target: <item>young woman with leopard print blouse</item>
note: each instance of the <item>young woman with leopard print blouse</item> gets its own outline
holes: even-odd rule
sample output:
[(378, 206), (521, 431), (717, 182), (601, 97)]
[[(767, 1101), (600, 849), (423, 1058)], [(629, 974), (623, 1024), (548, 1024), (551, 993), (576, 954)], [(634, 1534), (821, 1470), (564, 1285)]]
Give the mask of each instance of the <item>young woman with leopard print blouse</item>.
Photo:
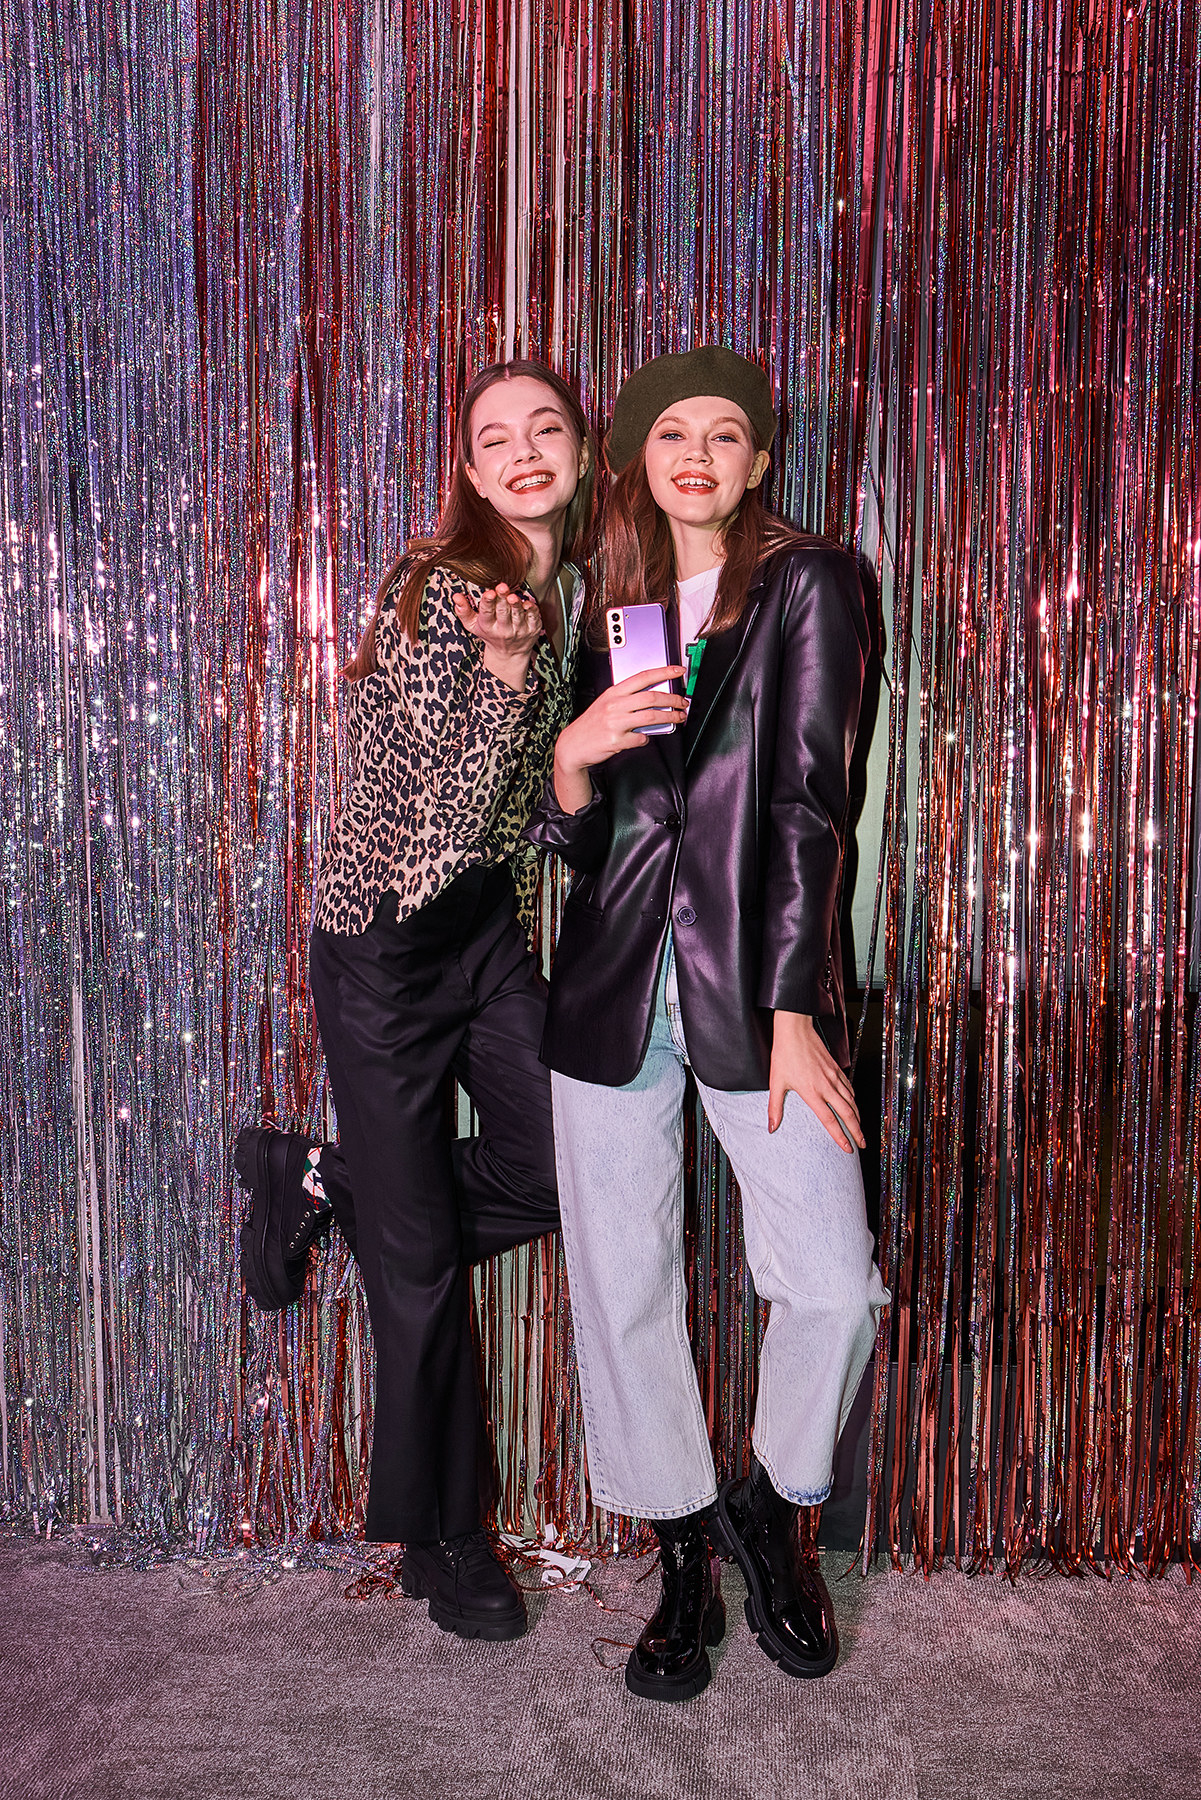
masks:
[[(513, 1638), (525, 1629), (524, 1603), (481, 1530), (481, 1476), (490, 1473), (471, 1330), (468, 1264), (558, 1227), (548, 1072), (538, 1059), (546, 992), (517, 915), (514, 877), (527, 881), (538, 857), (519, 837), (551, 767), (556, 737), (569, 718), (582, 584), (578, 573), (591, 521), (594, 445), (577, 398), (557, 376), (534, 362), (487, 368), (465, 392), (448, 503), (434, 538), (411, 547), (382, 585), (378, 606), (347, 673), (351, 785), (321, 870), (310, 951), (311, 984), (342, 1141), (322, 1148), (315, 1182), (311, 1140), (254, 1127), (240, 1134), (236, 1162), (253, 1204), (241, 1241), (246, 1289), (264, 1307), (286, 1306), (302, 1292), (311, 1245), (330, 1224), (329, 1201), (360, 1262), (376, 1351), (375, 1417), (366, 1537), (406, 1543), (401, 1580), (441, 1626), (466, 1637)], [(447, 1081), (452, 1072), (478, 1110), (479, 1136), (452, 1141), (446, 1114)]]

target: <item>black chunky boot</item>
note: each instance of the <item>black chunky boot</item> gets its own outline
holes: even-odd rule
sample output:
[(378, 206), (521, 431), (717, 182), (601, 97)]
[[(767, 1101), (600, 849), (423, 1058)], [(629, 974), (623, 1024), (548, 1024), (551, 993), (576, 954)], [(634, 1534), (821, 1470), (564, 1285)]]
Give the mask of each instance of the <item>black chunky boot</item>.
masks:
[(665, 1701), (683, 1701), (700, 1693), (712, 1676), (706, 1647), (720, 1643), (725, 1631), (725, 1615), (705, 1527), (706, 1513), (697, 1512), (679, 1519), (652, 1521), (660, 1546), (662, 1595), (658, 1609), (644, 1629), (626, 1664), (626, 1685), (638, 1696)]
[(234, 1165), (240, 1184), (251, 1197), (250, 1212), (240, 1231), (240, 1267), (247, 1294), (263, 1310), (279, 1310), (292, 1304), (303, 1292), (313, 1245), (329, 1231), (335, 1217), (327, 1200), (317, 1200), (304, 1186), (307, 1153), (321, 1147), (316, 1140), (266, 1127), (243, 1127), (235, 1143)]
[(467, 1639), (508, 1641), (522, 1636), (527, 1628), (527, 1616), (521, 1591), (496, 1555), (486, 1531), (479, 1529), (447, 1540), (409, 1543), (404, 1550), (401, 1567), (401, 1588), (407, 1596), (427, 1599), (430, 1619), (443, 1630)]
[(757, 1459), (753, 1459), (749, 1476), (722, 1484), (716, 1506), (717, 1531), (740, 1567), (747, 1584), (746, 1619), (762, 1650), (788, 1674), (800, 1677), (822, 1677), (834, 1667), (838, 1653), (838, 1638), (830, 1596), (815, 1561), (802, 1556), (798, 1539), (796, 1506), (778, 1494)]

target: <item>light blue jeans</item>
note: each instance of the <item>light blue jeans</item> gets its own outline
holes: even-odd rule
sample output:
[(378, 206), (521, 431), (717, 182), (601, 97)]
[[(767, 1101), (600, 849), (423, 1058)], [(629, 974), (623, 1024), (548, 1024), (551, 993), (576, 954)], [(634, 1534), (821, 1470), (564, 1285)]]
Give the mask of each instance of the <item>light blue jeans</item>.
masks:
[[(653, 1519), (679, 1517), (715, 1500), (715, 1470), (686, 1329), (683, 1212), (683, 1101), (687, 1058), (669, 940), (646, 1057), (635, 1080), (617, 1089), (553, 1075), (554, 1124), (560, 1200), (593, 1499), (609, 1511)], [(766, 1091), (724, 1092), (697, 1083), (704, 1110), (740, 1184), (746, 1252), (758, 1295), (772, 1304), (761, 1355), (753, 1441), (756, 1455), (780, 1494), (800, 1504), (818, 1504), (829, 1492), (835, 1444), (873, 1349), (878, 1314), (889, 1298), (873, 1259), (859, 1159), (838, 1148), (799, 1094), (788, 1094), (780, 1130), (768, 1135)]]

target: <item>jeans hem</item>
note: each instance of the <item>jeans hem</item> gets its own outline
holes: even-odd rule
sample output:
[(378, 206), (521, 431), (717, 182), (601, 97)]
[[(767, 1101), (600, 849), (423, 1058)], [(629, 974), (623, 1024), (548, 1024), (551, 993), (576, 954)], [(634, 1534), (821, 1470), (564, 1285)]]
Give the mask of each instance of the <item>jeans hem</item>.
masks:
[(713, 1485), (703, 1497), (682, 1500), (667, 1507), (661, 1505), (648, 1507), (637, 1504), (618, 1503), (593, 1490), (592, 1495), (593, 1504), (605, 1511), (627, 1517), (634, 1517), (652, 1522), (685, 1517), (715, 1504), (718, 1489)]
[(828, 1479), (823, 1486), (810, 1490), (792, 1488), (780, 1480), (770, 1462), (763, 1454), (757, 1445), (753, 1445), (755, 1457), (771, 1481), (772, 1485), (780, 1496), (795, 1505), (809, 1507), (821, 1505), (828, 1499), (832, 1489), (832, 1479)]

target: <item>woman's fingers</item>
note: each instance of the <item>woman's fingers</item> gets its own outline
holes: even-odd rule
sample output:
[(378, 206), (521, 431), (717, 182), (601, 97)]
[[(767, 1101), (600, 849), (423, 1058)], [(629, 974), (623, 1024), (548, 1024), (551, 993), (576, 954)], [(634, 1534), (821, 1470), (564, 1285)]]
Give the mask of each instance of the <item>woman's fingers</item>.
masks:
[(657, 715), (685, 717), (688, 711), (689, 703), (685, 696), (655, 688), (639, 689), (625, 694), (615, 688), (610, 691), (609, 706), (616, 716), (624, 718), (633, 718)]
[(827, 1108), (824, 1113), (819, 1112), (819, 1117), (824, 1128), (840, 1150), (848, 1154), (853, 1154), (857, 1148), (863, 1148), (861, 1144), (857, 1146), (852, 1135), (838, 1114)]
[(768, 1092), (768, 1129), (773, 1133), (782, 1123), (787, 1092), (793, 1091), (811, 1111), (839, 1149), (849, 1154), (867, 1146), (851, 1081), (823, 1044), (813, 1019), (780, 1010), (776, 1013)]
[(652, 688), (665, 681), (681, 678), (688, 672), (682, 665), (668, 665), (662, 667), (640, 672), (614, 684), (608, 691), (613, 695), (620, 696), (637, 693)]
[(826, 1052), (812, 1084), (812, 1093), (804, 1096), (833, 1139), (843, 1149), (866, 1148), (866, 1142), (862, 1129), (858, 1106), (849, 1077)]
[(623, 749), (642, 746), (646, 742), (645, 731), (650, 726), (664, 724), (681, 724), (686, 720), (688, 703), (683, 697), (657, 691), (638, 689), (621, 691), (616, 687), (607, 691), (599, 703), (600, 719), (603, 734), (600, 747), (606, 757)]
[(494, 587), (489, 587), (483, 590), (477, 603), (477, 607), (480, 612), (494, 613), (498, 607), (515, 598), (510, 589), (503, 582)]
[(842, 1149), (866, 1148), (859, 1112), (850, 1078), (819, 1040), (812, 1046), (816, 1052), (816, 1068), (812, 1066), (808, 1092), (798, 1088), (829, 1134)]
[(631, 725), (646, 723), (673, 722), (683, 722), (687, 716), (687, 703), (676, 701), (669, 703), (665, 696), (657, 704), (644, 704), (617, 716), (625, 718)]
[(768, 1132), (774, 1132), (782, 1122), (786, 1091), (793, 1091), (802, 1099), (840, 1150), (851, 1154), (866, 1147), (854, 1101), (834, 1090), (806, 1092), (801, 1086), (791, 1090), (782, 1082), (777, 1086), (775, 1081), (769, 1089)]
[(828, 1089), (821, 1096), (821, 1104), (815, 1109), (824, 1126), (840, 1147), (849, 1150), (866, 1148), (866, 1144), (855, 1099), (848, 1083), (844, 1081), (837, 1084), (831, 1082)]
[(820, 1110), (818, 1115), (826, 1130), (840, 1148), (849, 1153), (866, 1148), (866, 1143), (857, 1116), (852, 1120), (849, 1116), (846, 1104), (841, 1102), (835, 1105), (827, 1105), (823, 1114)]
[(566, 730), (559, 741), (565, 752), (570, 737), (570, 755), (576, 767), (591, 768), (628, 749), (642, 747), (649, 741), (646, 732), (651, 726), (666, 724), (680, 725), (687, 719), (688, 703), (684, 697), (658, 688), (655, 684), (683, 673), (678, 665), (666, 665), (625, 679), (605, 690)]
[(642, 708), (635, 714), (624, 717), (614, 722), (610, 739), (610, 753), (631, 747), (637, 747), (646, 742), (645, 732), (656, 726), (669, 725), (678, 727), (684, 723), (686, 714), (664, 709)]
[(466, 594), (453, 596), (454, 610), (466, 629), (493, 649), (507, 654), (527, 650), (543, 631), (541, 615), (534, 597), (522, 592), (515, 592), (500, 582), (496, 587), (484, 590), (475, 606)]

